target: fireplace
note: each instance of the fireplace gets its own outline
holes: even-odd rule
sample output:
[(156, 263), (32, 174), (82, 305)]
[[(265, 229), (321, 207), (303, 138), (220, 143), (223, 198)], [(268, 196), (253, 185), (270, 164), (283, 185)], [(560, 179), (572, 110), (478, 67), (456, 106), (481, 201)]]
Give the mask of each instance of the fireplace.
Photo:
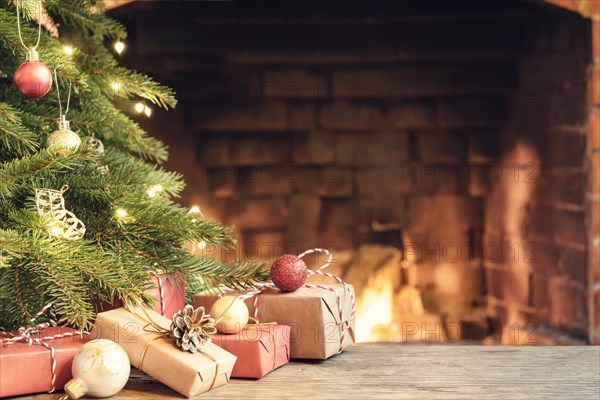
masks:
[[(200, 207), (204, 215), (235, 226), (239, 242), (237, 250), (213, 256), (257, 261), (318, 246), (336, 250), (337, 262), (332, 268), (357, 287), (360, 340), (453, 342), (465, 340), (504, 344), (599, 343), (598, 317), (598, 174), (598, 134), (590, 124), (590, 115), (598, 116), (598, 66), (592, 67), (592, 22), (582, 10), (570, 10), (540, 1), (432, 1), (365, 1), (283, 4), (275, 2), (180, 2), (176, 8), (166, 2), (134, 2), (111, 12), (127, 24), (132, 37), (123, 63), (141, 68), (177, 90), (180, 106), (170, 113), (155, 112), (151, 120), (140, 119), (153, 135), (160, 137), (172, 147), (169, 168), (183, 172), (188, 184), (181, 203)], [(202, 247), (195, 251), (211, 254), (211, 249)], [(133, 105), (123, 105), (134, 115)]]

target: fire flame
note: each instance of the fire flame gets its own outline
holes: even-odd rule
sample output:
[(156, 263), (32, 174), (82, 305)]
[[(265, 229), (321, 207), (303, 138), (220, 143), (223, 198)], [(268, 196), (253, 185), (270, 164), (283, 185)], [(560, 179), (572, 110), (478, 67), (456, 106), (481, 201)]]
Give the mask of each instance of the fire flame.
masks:
[(391, 280), (383, 274), (377, 274), (363, 290), (357, 303), (356, 330), (356, 342), (369, 342), (387, 340), (387, 335), (383, 333), (393, 324), (393, 307), (394, 289)]

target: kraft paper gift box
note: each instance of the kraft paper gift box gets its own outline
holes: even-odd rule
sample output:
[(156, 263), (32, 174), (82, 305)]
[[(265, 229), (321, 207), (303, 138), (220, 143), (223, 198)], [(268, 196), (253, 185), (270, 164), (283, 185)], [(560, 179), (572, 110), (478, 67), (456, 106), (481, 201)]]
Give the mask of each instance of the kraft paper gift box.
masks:
[(186, 397), (191, 397), (226, 384), (229, 380), (237, 357), (212, 343), (208, 343), (195, 353), (182, 350), (175, 345), (174, 339), (152, 330), (143, 319), (149, 318), (163, 329), (169, 329), (172, 321), (149, 309), (142, 311), (139, 307), (134, 309), (136, 315), (124, 308), (120, 308), (98, 314), (93, 328), (90, 334), (90, 339), (101, 338), (112, 340), (120, 344), (125, 350), (128, 355), (132, 365)]
[[(177, 276), (161, 274), (156, 274), (152, 276), (154, 286), (144, 292), (156, 299), (153, 310), (171, 320), (173, 315), (184, 308), (186, 304), (186, 290), (184, 281), (181, 276)], [(116, 298), (112, 303), (106, 302), (102, 302), (98, 307), (98, 312), (107, 311), (117, 308), (122, 307), (123, 303)]]
[[(51, 350), (41, 344), (18, 342), (10, 344), (0, 343), (0, 397), (13, 396), (44, 392), (52, 390), (52, 361)], [(32, 338), (41, 338), (67, 334), (73, 335), (50, 340), (42, 341), (55, 350), (56, 369), (55, 390), (62, 390), (65, 384), (72, 378), (71, 369), (72, 360), (82, 345), (86, 343), (86, 338), (81, 336), (79, 332), (73, 329), (65, 327), (49, 327), (31, 335)], [(0, 339), (6, 339), (10, 336), (0, 336)], [(19, 332), (13, 332), (17, 337)]]
[[(259, 321), (274, 322), (291, 327), (290, 341), (291, 359), (326, 359), (338, 353), (340, 346), (343, 324), (349, 322), (352, 310), (352, 300), (349, 292), (340, 283), (330, 285), (320, 285), (329, 287), (335, 290), (302, 287), (294, 292), (283, 292), (277, 289), (268, 289), (259, 295), (257, 303), (258, 314), (256, 316)], [(193, 303), (194, 307), (204, 306), (209, 311), (218, 296), (214, 293), (204, 292), (193, 295)], [(341, 346), (343, 350), (354, 343), (354, 320), (345, 332)], [(254, 308), (254, 298), (245, 300), (252, 316)], [(343, 322), (340, 318), (336, 295), (340, 296), (342, 306)], [(349, 285), (350, 291), (354, 289)]]
[(213, 343), (237, 356), (237, 361), (235, 365), (231, 376), (234, 378), (252, 378), (257, 379), (261, 378), (273, 370), (289, 362), (290, 358), (290, 326), (281, 325), (257, 324), (232, 335), (218, 334), (211, 335)]

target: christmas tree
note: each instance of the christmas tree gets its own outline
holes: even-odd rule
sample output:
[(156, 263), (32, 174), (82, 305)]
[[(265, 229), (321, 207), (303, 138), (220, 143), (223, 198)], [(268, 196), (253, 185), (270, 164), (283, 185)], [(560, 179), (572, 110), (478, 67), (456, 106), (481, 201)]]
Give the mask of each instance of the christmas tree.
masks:
[[(163, 143), (149, 136), (126, 112), (124, 104), (131, 109), (132, 101), (167, 108), (175, 107), (174, 93), (143, 74), (121, 67), (111, 46), (126, 39), (126, 31), (121, 24), (103, 15), (103, 1), (93, 0), (0, 0), (0, 328), (9, 329), (26, 324), (48, 302), (58, 323), (87, 329), (94, 317), (94, 303), (115, 299), (152, 302), (143, 292), (149, 286), (151, 270), (184, 275), (190, 292), (221, 284), (233, 287), (251, 284), (266, 278), (263, 266), (241, 263), (223, 263), (217, 259), (194, 257), (184, 249), (185, 244), (203, 242), (220, 246), (233, 246), (230, 230), (176, 204), (172, 199), (185, 187), (181, 176), (160, 168), (169, 153)], [(27, 67), (32, 67), (39, 53), (40, 63), (34, 73), (21, 75), (20, 65), (28, 58)], [(49, 79), (55, 76), (51, 84), (34, 74), (41, 72)], [(62, 115), (70, 124), (63, 120), (57, 133), (57, 120)]]

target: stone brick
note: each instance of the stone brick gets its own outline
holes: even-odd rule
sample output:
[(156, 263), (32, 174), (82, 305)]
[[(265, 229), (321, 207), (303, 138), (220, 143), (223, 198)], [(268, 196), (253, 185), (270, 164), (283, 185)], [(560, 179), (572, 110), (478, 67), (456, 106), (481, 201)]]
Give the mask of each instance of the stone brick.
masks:
[(524, 271), (513, 270), (500, 268), (487, 269), (486, 281), (488, 282), (488, 287), (491, 295), (506, 302), (512, 303), (516, 303), (522, 306), (528, 306), (530, 302), (529, 283), (529, 274)]
[(294, 246), (300, 249), (308, 249), (316, 246), (319, 238), (319, 224), (322, 204), (321, 199), (317, 196), (301, 194), (292, 196), (290, 203), (290, 211), (289, 220), (287, 228), (286, 240), (287, 246)]
[(215, 198), (229, 198), (234, 196), (236, 192), (237, 182), (237, 171), (233, 168), (209, 168), (207, 171), (207, 176), (209, 188), (210, 191)]
[(387, 114), (388, 119), (393, 127), (403, 129), (426, 129), (433, 128), (437, 125), (436, 106), (432, 101), (420, 101), (416, 100), (414, 101), (392, 106), (388, 109)]
[(248, 262), (258, 262), (267, 260), (269, 261), (283, 254), (284, 235), (283, 230), (242, 230), (241, 253), (243, 257), (242, 260)]
[(203, 132), (211, 131), (215, 132), (228, 131), (242, 132), (255, 131), (281, 131), (287, 128), (287, 112), (285, 104), (274, 103), (264, 104), (239, 106), (213, 107), (204, 105), (199, 109), (194, 112), (195, 130)]
[(335, 136), (329, 133), (322, 131), (317, 131), (302, 135), (297, 135), (294, 137), (293, 156), (293, 161), (299, 164), (325, 164), (334, 162), (335, 158)]
[(283, 70), (271, 70), (264, 73), (264, 93), (269, 98), (278, 98), (283, 97), (289, 100), (309, 98), (318, 99), (328, 97), (328, 93), (330, 88), (325, 76), (321, 74), (315, 74), (303, 69), (287, 69)]
[(399, 132), (383, 131), (385, 132), (376, 132), (366, 135), (358, 133), (352, 134), (336, 134), (336, 160), (338, 164), (346, 166), (382, 166), (399, 165), (409, 160), (409, 139), (408, 134)]
[(368, 136), (361, 132), (356, 133), (339, 133), (335, 135), (336, 139), (336, 149), (335, 147), (336, 154), (335, 159), (337, 164), (343, 166), (347, 166), (354, 167), (368, 165), (372, 161), (365, 156), (365, 142), (372, 144)]
[(495, 131), (489, 132), (473, 133), (468, 136), (468, 155), (467, 159), (469, 163), (490, 163), (498, 160), (500, 153), (500, 135)]
[(411, 188), (411, 182), (409, 177), (403, 175), (402, 167), (374, 168), (356, 171), (357, 186), (358, 192), (360, 196), (369, 196), (375, 193), (408, 193)]
[(506, 72), (511, 70), (499, 60), (492, 63), (484, 61), (471, 61), (461, 64), (456, 63), (441, 65), (429, 64), (416, 67), (410, 66), (374, 67), (351, 68), (335, 71), (333, 75), (336, 97), (373, 97), (377, 98), (404, 97), (429, 97), (477, 92), (477, 89), (492, 91), (510, 87), (513, 82), (513, 75)]
[[(207, 136), (209, 137), (202, 137), (197, 146), (197, 155), (199, 162), (205, 164), (228, 165), (230, 161), (229, 158), (229, 138), (221, 137)], [(174, 152), (172, 148), (171, 150), (173, 154), (177, 154), (177, 158), (180, 158), (182, 152)]]
[(253, 166), (271, 163), (280, 164), (289, 162), (291, 151), (291, 140), (286, 137), (280, 137), (260, 136), (258, 137), (249, 138), (241, 137), (231, 141), (230, 163), (233, 165), (244, 165)]
[(500, 126), (505, 122), (506, 116), (506, 107), (504, 97), (498, 96), (493, 97), (488, 96), (477, 98), (445, 98), (441, 100), (439, 109), (440, 119), (440, 125), (447, 128), (456, 127), (464, 128), (473, 127), (496, 127)]
[(307, 131), (314, 130), (316, 126), (316, 109), (314, 104), (302, 104), (298, 105), (289, 105), (289, 129), (295, 131)]
[(464, 264), (457, 264), (441, 263), (439, 264), (423, 264), (419, 266), (417, 274), (417, 286), (421, 291), (424, 307), (430, 312), (445, 315), (463, 315), (469, 313), (472, 309), (472, 305), (480, 300), (483, 295), (483, 271), (479, 268)]
[(564, 134), (553, 132), (547, 136), (545, 145), (546, 151), (541, 153), (542, 163), (546, 166), (572, 166), (577, 167), (583, 165), (586, 141), (584, 136), (573, 134)]
[(283, 228), (286, 226), (288, 210), (284, 199), (279, 197), (273, 198), (249, 198), (239, 196), (230, 200), (227, 212), (227, 224), (234, 225), (239, 228), (244, 229), (260, 229)]
[(267, 165), (262, 167), (256, 167), (242, 168), (238, 169), (236, 179), (238, 183), (238, 190), (243, 194), (254, 196), (287, 195), (292, 192), (292, 180), (295, 179), (297, 172), (293, 165)]
[(573, 281), (585, 286), (588, 284), (588, 255), (586, 249), (577, 249), (569, 247), (560, 246), (559, 248), (560, 254), (558, 262), (558, 268), (560, 272), (567, 276)]
[(446, 194), (431, 196), (415, 196), (410, 198), (409, 203), (409, 223), (411, 227), (416, 227), (425, 226), (431, 228), (442, 230), (446, 227), (455, 227), (465, 231), (471, 228), (483, 228), (483, 199), (481, 198)]
[(540, 204), (530, 208), (529, 212), (523, 220), (522, 228), (524, 232), (533, 234), (534, 235), (538, 235), (548, 239), (554, 239), (554, 234), (557, 230), (557, 217), (558, 211), (553, 207), (546, 204)]
[(557, 220), (556, 223), (557, 229), (555, 232), (555, 236), (557, 240), (567, 242), (565, 243), (583, 244), (587, 243), (587, 235), (585, 227), (586, 225), (586, 217), (585, 212), (581, 211), (561, 210), (556, 215)]
[(385, 226), (396, 227), (399, 229), (406, 226), (408, 218), (407, 207), (407, 199), (405, 194), (389, 193), (391, 194), (374, 194), (372, 198), (372, 221)]
[(587, 309), (588, 303), (587, 296), (584, 289), (570, 285), (568, 279), (556, 276), (549, 279), (549, 294), (550, 322), (552, 326), (561, 329), (567, 329), (572, 332), (578, 332), (582, 334), (587, 334), (587, 327), (588, 318)]
[(552, 241), (548, 241), (525, 239), (524, 243), (520, 245), (520, 249), (525, 249), (525, 246), (529, 246), (521, 259), (533, 272), (536, 275), (541, 275), (552, 276), (560, 273), (558, 266), (558, 262), (560, 255), (558, 246)]
[(343, 198), (352, 197), (354, 194), (354, 180), (351, 170), (340, 167), (336, 165), (323, 166), (319, 171), (318, 181), (320, 182), (319, 188), (317, 193), (323, 197), (332, 198)]
[[(550, 123), (558, 125), (565, 125), (580, 126), (586, 124), (588, 117), (588, 102), (586, 87), (580, 81), (573, 85), (565, 85), (557, 90), (551, 97), (550, 119)], [(585, 76), (585, 72), (581, 71), (581, 76)]]
[(320, 225), (320, 243), (328, 248), (337, 250), (352, 249), (356, 248), (357, 241), (356, 237), (357, 221), (354, 217), (357, 212), (357, 205), (355, 201), (351, 200), (327, 200), (323, 202)]
[(346, 102), (336, 102), (332, 104), (324, 105), (320, 111), (319, 120), (321, 128), (333, 130), (374, 130), (384, 128), (385, 124), (381, 111), (373, 106), (363, 105), (356, 105)]
[(584, 205), (584, 199), (586, 180), (586, 174), (582, 171), (574, 170), (571, 168), (556, 168), (543, 171), (538, 180), (538, 186), (537, 190), (540, 196), (545, 200), (550, 200), (565, 203), (580, 205)]
[(417, 155), (419, 160), (428, 163), (461, 163), (465, 161), (467, 145), (467, 142), (465, 138), (455, 134), (441, 133), (418, 133), (415, 138)]
[(403, 164), (404, 175), (411, 179), (414, 194), (435, 194), (446, 193), (457, 194), (468, 191), (470, 168), (459, 164), (449, 165), (445, 165), (416, 162)]

